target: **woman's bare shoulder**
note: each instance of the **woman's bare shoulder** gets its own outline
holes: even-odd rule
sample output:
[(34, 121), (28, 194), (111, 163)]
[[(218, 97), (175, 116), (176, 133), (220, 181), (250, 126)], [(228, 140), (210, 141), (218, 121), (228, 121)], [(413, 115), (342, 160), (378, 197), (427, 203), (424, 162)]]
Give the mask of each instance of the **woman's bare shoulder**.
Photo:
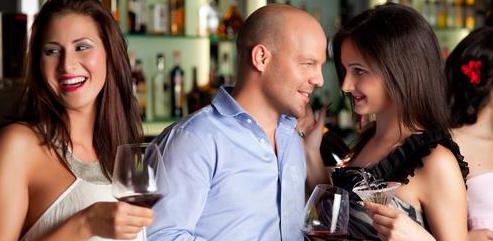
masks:
[(447, 148), (441, 145), (437, 145), (437, 147), (433, 149), (429, 155), (423, 158), (423, 162), (424, 166), (417, 174), (423, 178), (426, 183), (440, 186), (455, 183), (462, 185), (464, 184), (461, 169), (458, 161), (453, 153)]
[(441, 145), (437, 145), (436, 148), (432, 149), (429, 155), (423, 158), (423, 170), (425, 173), (429, 173), (435, 176), (440, 174), (436, 172), (444, 172), (452, 170), (456, 170), (460, 172), (459, 163), (454, 154), (447, 148)]
[(35, 156), (40, 155), (45, 152), (45, 149), (38, 134), (32, 128), (25, 124), (21, 123), (14, 123), (16, 124), (11, 124), (5, 127), (0, 130), (0, 162), (14, 162), (18, 164), (36, 160), (39, 158), (34, 158)]

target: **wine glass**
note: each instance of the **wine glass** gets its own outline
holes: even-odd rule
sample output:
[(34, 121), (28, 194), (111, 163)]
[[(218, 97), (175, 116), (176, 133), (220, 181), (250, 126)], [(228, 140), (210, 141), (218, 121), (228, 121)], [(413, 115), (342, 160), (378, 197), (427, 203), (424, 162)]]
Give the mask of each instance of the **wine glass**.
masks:
[[(166, 173), (160, 152), (156, 144), (148, 143), (138, 143), (136, 144), (126, 144), (118, 146), (116, 156), (112, 179), (112, 191), (113, 195), (117, 200), (144, 207), (150, 208), (165, 194), (159, 191), (167, 189)], [(146, 230), (144, 226), (142, 233), (144, 241), (146, 240)]]
[(306, 238), (313, 241), (318, 240), (344, 240), (347, 236), (347, 232), (349, 217), (349, 201), (348, 192), (341, 188), (340, 188), (326, 184), (320, 184), (315, 187), (305, 207), (305, 216), (303, 230), (302, 230)]
[(396, 191), (402, 184), (398, 182), (391, 182), (377, 181), (369, 184), (356, 185), (353, 189), (353, 192), (357, 194), (363, 201), (367, 201), (379, 204), (386, 205), (391, 201), (394, 196)]

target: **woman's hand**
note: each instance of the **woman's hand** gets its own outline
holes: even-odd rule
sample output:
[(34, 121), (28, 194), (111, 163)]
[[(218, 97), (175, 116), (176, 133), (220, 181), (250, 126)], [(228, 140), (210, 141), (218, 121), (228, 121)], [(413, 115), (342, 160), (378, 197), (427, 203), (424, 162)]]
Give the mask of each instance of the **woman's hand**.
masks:
[(80, 214), (84, 217), (84, 222), (90, 233), (90, 236), (98, 236), (106, 238), (119, 239), (135, 239), (142, 228), (149, 225), (153, 222), (154, 214), (152, 209), (137, 206), (122, 202), (98, 202), (83, 210)]
[(305, 150), (309, 153), (315, 152), (319, 152), (322, 139), (323, 135), (323, 129), (324, 127), (327, 108), (324, 106), (320, 111), (316, 120), (313, 111), (308, 104), (306, 107), (306, 113), (303, 117), (298, 119), (296, 127), (297, 131), (301, 134), (304, 140)]
[(488, 229), (476, 229), (474, 230), (470, 230), (468, 233), (468, 240), (471, 241), (493, 241), (493, 231), (492, 231)]
[(368, 209), (370, 217), (373, 219), (373, 226), (378, 232), (381, 238), (386, 241), (404, 241), (431, 240), (435, 240), (433, 236), (417, 223), (404, 213), (397, 209), (391, 207), (370, 202), (364, 202), (364, 206)]
[(307, 179), (308, 191), (311, 192), (317, 184), (325, 183), (329, 183), (330, 179), (323, 162), (320, 152), (320, 147), (323, 135), (323, 128), (325, 123), (326, 107), (322, 108), (316, 121), (311, 107), (307, 104), (306, 109), (306, 113), (304, 117), (298, 119), (296, 127), (298, 132), (304, 134), (300, 134), (303, 138), (307, 168)]

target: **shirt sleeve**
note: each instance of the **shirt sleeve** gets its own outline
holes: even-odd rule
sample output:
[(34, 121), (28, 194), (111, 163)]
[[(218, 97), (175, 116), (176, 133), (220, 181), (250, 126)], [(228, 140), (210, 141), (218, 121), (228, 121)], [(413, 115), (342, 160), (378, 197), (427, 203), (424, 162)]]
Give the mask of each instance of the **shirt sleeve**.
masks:
[(167, 185), (159, 185), (161, 189), (168, 189), (166, 190), (159, 190), (165, 195), (153, 208), (155, 212), (155, 219), (153, 224), (148, 227), (148, 239), (151, 241), (158, 241), (172, 240), (176, 241), (187, 240), (206, 240), (195, 235), (195, 227), (203, 211), (207, 198), (214, 169), (214, 160), (207, 147), (198, 135), (179, 127), (178, 129), (171, 133), (169, 137), (160, 141), (165, 143), (158, 143), (162, 152), (164, 165), (166, 169), (167, 178), (158, 178), (162, 181), (167, 181)]

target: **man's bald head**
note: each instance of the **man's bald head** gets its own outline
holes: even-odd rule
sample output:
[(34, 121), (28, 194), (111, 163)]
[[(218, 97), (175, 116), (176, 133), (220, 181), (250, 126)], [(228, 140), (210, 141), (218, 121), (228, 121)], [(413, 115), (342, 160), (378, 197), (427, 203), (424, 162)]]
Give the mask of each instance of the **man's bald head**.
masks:
[(238, 35), (237, 42), (237, 51), (240, 62), (249, 59), (249, 54), (253, 47), (258, 44), (263, 44), (271, 51), (275, 51), (278, 44), (282, 38), (286, 35), (288, 31), (293, 31), (295, 27), (290, 24), (295, 22), (300, 19), (317, 22), (311, 15), (297, 8), (284, 4), (270, 4), (255, 11), (247, 18)]

